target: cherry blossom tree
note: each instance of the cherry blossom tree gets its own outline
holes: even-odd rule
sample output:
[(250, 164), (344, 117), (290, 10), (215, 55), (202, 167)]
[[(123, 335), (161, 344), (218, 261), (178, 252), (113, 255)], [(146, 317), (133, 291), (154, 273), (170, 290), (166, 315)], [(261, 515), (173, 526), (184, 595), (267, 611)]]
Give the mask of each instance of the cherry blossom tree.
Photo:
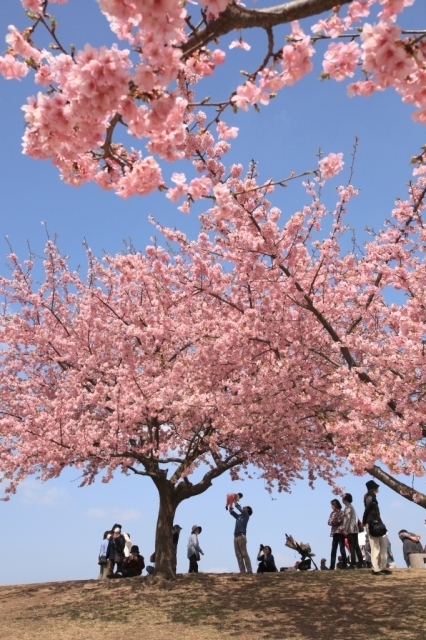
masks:
[[(265, 8), (247, 7), (235, 0), (201, 0), (197, 3), (178, 0), (98, 0), (100, 10), (107, 20), (119, 44), (95, 48), (87, 44), (81, 52), (60, 42), (60, 27), (51, 12), (56, 0), (21, 0), (28, 17), (28, 28), (21, 32), (12, 25), (6, 38), (9, 49), (0, 59), (0, 71), (6, 79), (21, 78), (32, 72), (40, 91), (24, 107), (25, 116), (24, 153), (36, 158), (49, 159), (57, 166), (64, 181), (75, 186), (92, 180), (125, 198), (163, 188), (173, 201), (186, 198), (180, 209), (187, 212), (193, 200), (212, 195), (213, 186), (224, 176), (221, 159), (239, 130), (226, 124), (227, 112), (265, 105), (283, 88), (294, 84), (313, 69), (312, 58), (318, 52), (323, 58), (323, 78), (340, 82), (350, 79), (347, 89), (350, 96), (368, 96), (375, 91), (394, 89), (405, 102), (415, 106), (414, 119), (424, 124), (426, 120), (426, 51), (425, 30), (404, 31), (396, 23), (399, 14), (416, 0), (344, 0), (336, 7), (334, 0), (294, 0)], [(210, 87), (205, 81), (226, 61), (226, 53), (221, 47), (220, 38), (232, 32), (238, 35), (230, 47), (251, 48), (241, 37), (255, 28), (265, 31), (265, 51), (259, 51), (259, 64), (229, 96), (205, 96)], [(182, 174), (176, 177), (176, 187), (165, 184), (161, 164), (183, 159), (191, 161), (200, 175), (188, 181)], [(120, 138), (120, 130), (127, 131), (140, 148), (129, 148)], [(51, 49), (37, 45), (41, 29), (47, 30)], [(274, 29), (282, 24), (290, 24), (285, 40), (277, 39)], [(306, 18), (321, 15), (316, 25), (304, 27)]]
[[(271, 98), (312, 71), (314, 54), (323, 56), (323, 80), (345, 82), (350, 96), (368, 96), (375, 91), (394, 90), (414, 108), (413, 119), (426, 123), (426, 31), (400, 29), (396, 19), (414, 0), (343, 0), (338, 7), (331, 0), (295, 0), (262, 9), (230, 0), (199, 0), (198, 4), (171, 0), (99, 0), (99, 6), (119, 44), (77, 51), (62, 42), (58, 25), (50, 10), (55, 0), (21, 0), (30, 22), (24, 32), (10, 26), (0, 72), (8, 80), (33, 74), (40, 91), (25, 105), (24, 153), (55, 163), (64, 182), (77, 186), (91, 180), (125, 198), (160, 190), (186, 214), (197, 199), (208, 203), (196, 242), (171, 229), (160, 229), (171, 246), (169, 253), (158, 247), (97, 260), (88, 249), (88, 278), (73, 272), (52, 242), (46, 246), (44, 283), (33, 282), (34, 255), (22, 265), (12, 252), (13, 277), (0, 279), (4, 300), (0, 416), (0, 467), (12, 493), (27, 475), (37, 472), (43, 480), (58, 476), (66, 465), (81, 467), (85, 484), (100, 476), (107, 482), (117, 470), (151, 477), (159, 492), (160, 506), (156, 538), (157, 570), (171, 576), (173, 551), (169, 533), (176, 508), (182, 501), (205, 491), (216, 477), (229, 470), (234, 478), (254, 464), (270, 485), (285, 490), (302, 474), (333, 482), (345, 460), (356, 474), (367, 471), (410, 499), (426, 507), (426, 498), (376, 466), (384, 462), (391, 473), (424, 475), (424, 235), (422, 213), (424, 209), (426, 161), (424, 149), (415, 159), (415, 177), (405, 201), (398, 201), (389, 222), (367, 243), (363, 252), (347, 244), (344, 216), (349, 201), (357, 194), (350, 181), (339, 189), (335, 210), (328, 212), (321, 200), (322, 185), (344, 167), (341, 153), (329, 154), (312, 171), (259, 184), (254, 163), (245, 176), (241, 164), (227, 168), (223, 159), (239, 129), (229, 124), (228, 113), (267, 106)], [(259, 63), (228, 96), (206, 97), (210, 79), (236, 47), (248, 49), (251, 29), (265, 32), (265, 51), (259, 51)], [(304, 177), (310, 203), (284, 223), (270, 200), (274, 188)], [(163, 163), (187, 160), (188, 172), (175, 172), (167, 185), (163, 177)], [(405, 303), (388, 303), (390, 289), (405, 293)], [(236, 38), (225, 53), (220, 39), (234, 31)], [(277, 41), (276, 26), (289, 24), (285, 40)], [(138, 148), (129, 147), (119, 136), (126, 131)], [(49, 35), (51, 48), (41, 46), (41, 29)], [(305, 20), (314, 16), (319, 20), (311, 28)]]
[[(340, 158), (325, 158), (314, 172), (314, 180), (304, 183), (311, 202), (281, 225), (279, 210), (267, 200), (275, 187), (258, 184), (254, 164), (245, 177), (235, 165), (217, 203), (202, 219), (203, 230), (193, 242), (174, 229), (161, 229), (172, 250), (149, 246), (144, 254), (132, 251), (98, 261), (88, 249), (88, 273), (85, 279), (70, 269), (51, 240), (46, 244), (43, 283), (33, 282), (34, 255), (23, 264), (11, 253), (12, 276), (0, 278), (0, 291), (3, 296), (0, 421), (0, 468), (10, 494), (27, 475), (36, 474), (44, 480), (58, 476), (69, 464), (81, 469), (84, 486), (100, 475), (107, 483), (116, 471), (150, 477), (159, 491), (160, 505), (156, 536), (157, 571), (172, 576), (173, 550), (170, 532), (176, 508), (182, 501), (206, 491), (216, 477), (229, 470), (234, 480), (254, 465), (270, 487), (287, 490), (295, 479), (307, 475), (312, 483), (317, 475), (332, 483), (347, 463), (355, 473), (374, 472), (376, 460), (384, 462), (392, 473), (424, 474), (424, 322), (424, 222), (426, 179), (421, 173), (405, 201), (397, 201), (392, 221), (366, 245), (364, 254), (355, 249), (343, 252), (345, 233), (344, 214), (356, 191), (350, 184), (340, 188), (336, 208), (329, 212), (321, 202), (322, 172), (337, 171)], [(388, 288), (405, 291), (408, 300), (404, 304), (386, 303)], [(420, 494), (410, 497), (422, 505), (424, 497)], [(330, 233), (320, 230), (330, 222)]]

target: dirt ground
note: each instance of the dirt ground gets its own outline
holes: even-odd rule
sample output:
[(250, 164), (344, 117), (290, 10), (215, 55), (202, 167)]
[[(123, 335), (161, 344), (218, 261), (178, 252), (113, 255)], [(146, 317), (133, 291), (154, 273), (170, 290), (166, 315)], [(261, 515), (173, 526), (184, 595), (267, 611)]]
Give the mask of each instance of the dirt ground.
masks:
[(118, 580), (64, 582), (0, 587), (0, 638), (10, 640), (103, 640), (108, 637), (117, 640), (323, 640), (426, 640), (426, 570), (395, 570), (391, 576), (374, 577), (368, 570), (353, 571), (333, 571), (287, 572), (265, 575), (212, 574), (182, 575), (170, 583), (155, 577), (146, 577)]

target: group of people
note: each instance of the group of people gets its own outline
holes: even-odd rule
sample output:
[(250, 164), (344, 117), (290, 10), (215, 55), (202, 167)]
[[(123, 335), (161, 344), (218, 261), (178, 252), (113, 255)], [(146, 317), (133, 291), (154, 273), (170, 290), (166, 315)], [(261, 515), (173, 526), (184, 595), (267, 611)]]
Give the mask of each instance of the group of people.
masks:
[[(353, 500), (352, 495), (347, 493), (342, 496), (343, 507), (338, 499), (333, 499), (331, 503), (332, 511), (328, 520), (328, 524), (331, 528), (330, 535), (332, 539), (330, 566), (326, 567), (325, 559), (321, 560), (321, 569), (353, 569), (367, 567), (371, 568), (373, 576), (388, 575), (392, 573), (391, 569), (395, 565), (390, 542), (387, 535), (387, 530), (381, 518), (377, 495), (380, 487), (373, 479), (366, 483), (367, 492), (364, 496), (364, 510), (362, 520), (358, 518), (352, 504)], [(414, 553), (423, 553), (419, 535), (410, 533), (403, 529), (398, 533), (403, 545), (404, 558), (408, 567), (410, 566), (409, 554)], [(365, 546), (363, 555), (359, 543), (358, 534), (365, 530)], [(336, 566), (336, 556), (338, 547), (341, 553)]]
[(111, 530), (105, 531), (100, 549), (98, 561), (100, 568), (99, 578), (117, 578), (134, 577), (142, 574), (145, 565), (143, 556), (140, 554), (138, 546), (132, 544), (129, 533), (123, 533), (121, 524), (115, 523)]
[[(381, 518), (377, 497), (379, 486), (373, 479), (366, 483), (367, 491), (364, 497), (364, 510), (362, 520), (358, 518), (354, 508), (352, 495), (346, 492), (342, 497), (344, 508), (338, 498), (331, 501), (332, 511), (328, 520), (332, 541), (330, 567), (326, 567), (326, 560), (322, 558), (320, 569), (352, 569), (370, 567), (374, 576), (392, 574), (391, 568), (395, 566), (386, 528)], [(100, 578), (130, 577), (140, 575), (145, 567), (144, 558), (140, 555), (138, 546), (131, 543), (130, 534), (123, 532), (120, 524), (115, 524), (110, 530), (105, 532), (99, 555)], [(247, 527), (254, 510), (249, 506), (241, 507), (240, 502), (243, 494), (227, 494), (225, 507), (235, 520), (234, 537), (234, 549), (240, 573), (253, 573), (251, 561), (247, 551)], [(188, 573), (198, 573), (198, 563), (204, 554), (201, 548), (198, 537), (202, 531), (201, 525), (193, 525), (187, 544), (187, 557), (189, 561)], [(405, 562), (410, 566), (410, 553), (424, 553), (419, 536), (403, 529), (398, 533), (402, 542)], [(278, 572), (270, 545), (261, 544), (257, 557), (258, 564), (257, 573)], [(174, 570), (176, 573), (177, 546), (182, 528), (176, 524), (171, 531), (174, 551)], [(150, 558), (151, 565), (145, 568), (149, 575), (154, 573), (155, 551)], [(358, 535), (365, 530), (364, 554), (361, 549)], [(338, 548), (341, 555), (336, 559)]]
[[(151, 554), (150, 559), (151, 565), (145, 566), (144, 558), (140, 553), (138, 545), (133, 545), (130, 538), (130, 534), (123, 531), (121, 524), (115, 523), (112, 528), (104, 533), (98, 557), (98, 564), (100, 568), (99, 579), (108, 578), (123, 578), (140, 576), (145, 567), (148, 574), (154, 574), (155, 552)], [(172, 539), (174, 550), (174, 570), (176, 573), (177, 549), (180, 533), (182, 529), (179, 525), (175, 524), (172, 528)]]

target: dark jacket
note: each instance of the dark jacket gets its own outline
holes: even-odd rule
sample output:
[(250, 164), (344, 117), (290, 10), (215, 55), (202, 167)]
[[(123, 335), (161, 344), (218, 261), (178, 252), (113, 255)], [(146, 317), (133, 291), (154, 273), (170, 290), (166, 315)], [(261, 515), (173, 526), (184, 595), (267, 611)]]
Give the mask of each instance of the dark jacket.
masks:
[(364, 525), (372, 524), (374, 522), (382, 522), (380, 515), (379, 507), (376, 495), (374, 492), (369, 491), (364, 498), (364, 504), (365, 508), (362, 521)]
[(246, 535), (247, 526), (250, 516), (248, 512), (241, 508), (239, 504), (234, 505), (241, 512), (238, 514), (231, 508), (229, 512), (236, 520), (234, 535), (242, 534)]
[(263, 571), (270, 572), (276, 572), (278, 571), (276, 567), (273, 554), (269, 554), (265, 557), (264, 553), (259, 553), (257, 557), (257, 559), (259, 562), (259, 568), (263, 569)]
[(120, 534), (116, 539), (112, 535), (109, 540), (109, 544), (106, 557), (110, 560), (115, 560), (116, 555), (121, 556), (124, 554), (125, 540), (124, 536)]
[(173, 539), (173, 545), (176, 553), (178, 544), (180, 533), (180, 531), (176, 531), (172, 533)]
[(144, 558), (139, 554), (135, 558), (132, 554), (124, 560), (122, 568), (130, 572), (133, 576), (137, 576), (141, 575), (142, 571), (145, 566), (144, 562)]

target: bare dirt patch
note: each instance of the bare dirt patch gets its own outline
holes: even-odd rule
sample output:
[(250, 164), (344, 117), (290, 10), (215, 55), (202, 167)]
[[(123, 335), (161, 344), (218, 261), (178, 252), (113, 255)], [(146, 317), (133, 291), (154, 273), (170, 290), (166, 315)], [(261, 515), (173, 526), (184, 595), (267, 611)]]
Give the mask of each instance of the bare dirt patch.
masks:
[(265, 575), (204, 574), (179, 576), (175, 581), (167, 582), (153, 577), (103, 581), (81, 581), (0, 587), (0, 639), (16, 640), (100, 640), (109, 637), (119, 640), (140, 639), (155, 640), (282, 640), (426, 640), (426, 570), (395, 570), (392, 576), (373, 577), (369, 571), (310, 572), (287, 572)]

